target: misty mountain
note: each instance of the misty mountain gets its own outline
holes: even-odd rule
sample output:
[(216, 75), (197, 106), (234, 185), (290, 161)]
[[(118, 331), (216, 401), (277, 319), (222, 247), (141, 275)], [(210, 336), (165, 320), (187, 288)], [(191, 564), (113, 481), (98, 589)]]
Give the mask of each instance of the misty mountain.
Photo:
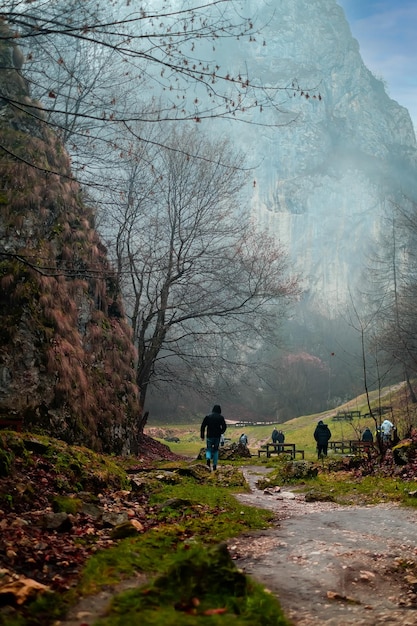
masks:
[[(253, 168), (253, 181), (249, 192), (253, 219), (263, 228), (276, 235), (288, 248), (292, 270), (302, 276), (305, 296), (284, 330), (284, 339), (288, 352), (301, 355), (297, 382), (287, 367), (275, 368), (261, 394), (251, 391), (252, 399), (245, 397), (245, 406), (251, 406), (256, 414), (276, 412), (282, 419), (334, 406), (339, 399), (347, 400), (364, 389), (361, 336), (349, 322), (347, 310), (351, 302), (365, 286), (365, 280), (374, 277), (369, 269), (373, 248), (384, 247), (381, 241), (387, 230), (387, 219), (397, 204), (408, 210), (417, 200), (417, 150), (415, 134), (409, 112), (390, 97), (382, 80), (367, 69), (361, 57), (359, 44), (353, 37), (343, 11), (335, 0), (283, 0), (278, 3), (247, 0), (229, 4), (230, 18), (237, 7), (243, 17), (252, 16), (260, 31), (251, 41), (227, 39), (215, 42), (215, 53), (222, 74), (249, 76), (256, 84), (270, 88), (278, 105), (248, 110), (244, 124), (226, 120), (210, 120), (207, 125), (231, 136), (236, 147), (244, 152)], [(322, 363), (321, 382), (314, 382), (303, 361), (317, 358)], [(369, 388), (378, 388), (382, 371), (372, 371), (372, 358), (367, 361)], [(402, 372), (390, 370), (383, 384), (400, 379)], [(305, 379), (305, 390), (301, 393), (300, 375)], [(259, 358), (264, 358), (266, 349), (264, 345)]]
[[(227, 131), (231, 133), (237, 146), (244, 150), (255, 168), (252, 204), (253, 215), (261, 225), (277, 235), (288, 247), (294, 269), (303, 275), (307, 302), (326, 316), (334, 317), (360, 284), (367, 265), (367, 254), (384, 227), (384, 217), (392, 203), (417, 201), (417, 154), (415, 133), (408, 111), (389, 97), (383, 82), (372, 74), (363, 64), (358, 43), (353, 37), (343, 11), (335, 0), (283, 0), (277, 3), (240, 2), (242, 13), (256, 15), (256, 24), (262, 25), (262, 32), (251, 42), (226, 42), (217, 47), (222, 66), (235, 75), (243, 68), (260, 83), (272, 87), (289, 86), (282, 93), (282, 103), (278, 108), (249, 113), (252, 124), (242, 126), (227, 122)], [(295, 82), (304, 90), (304, 95), (292, 94), (290, 86)]]

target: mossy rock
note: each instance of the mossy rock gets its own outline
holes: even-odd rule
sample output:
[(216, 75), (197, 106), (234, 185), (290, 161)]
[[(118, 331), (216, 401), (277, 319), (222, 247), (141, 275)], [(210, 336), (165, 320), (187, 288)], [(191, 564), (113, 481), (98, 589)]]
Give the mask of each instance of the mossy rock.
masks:
[(128, 590), (114, 599), (110, 608), (106, 624), (115, 623), (122, 624), (118, 619), (122, 615), (124, 624), (135, 624), (140, 623), (146, 626), (164, 624), (217, 624), (230, 622), (238, 625), (249, 624), (253, 626), (289, 626), (290, 622), (285, 617), (277, 600), (260, 585), (253, 581), (234, 565), (225, 544), (210, 547), (188, 544), (178, 551), (176, 562), (170, 566), (166, 572), (158, 577), (151, 583), (139, 588)]
[[(219, 460), (239, 460), (243, 458), (251, 458), (251, 453), (248, 447), (242, 444), (238, 443), (231, 443), (224, 446), (219, 447)], [(206, 447), (200, 449), (197, 460), (204, 460), (206, 457)]]
[(206, 464), (196, 463), (186, 467), (178, 468), (178, 474), (184, 476), (191, 477), (196, 480), (200, 482), (206, 481), (210, 471)]
[(287, 480), (300, 480), (312, 478), (317, 477), (319, 469), (313, 462), (305, 461), (295, 461), (287, 462), (283, 468), (282, 472), (284, 476)]
[(416, 453), (416, 446), (415, 442), (411, 439), (405, 439), (398, 444), (392, 448), (393, 456), (394, 460), (397, 465), (407, 465), (415, 457)]
[(327, 493), (323, 492), (319, 491), (321, 490), (312, 489), (305, 494), (305, 501), (308, 502), (335, 502), (335, 500), (333, 496)]
[(64, 512), (68, 514), (75, 514), (82, 510), (83, 506), (82, 500), (73, 497), (63, 496), (56, 496), (52, 502), (52, 508), (55, 513)]

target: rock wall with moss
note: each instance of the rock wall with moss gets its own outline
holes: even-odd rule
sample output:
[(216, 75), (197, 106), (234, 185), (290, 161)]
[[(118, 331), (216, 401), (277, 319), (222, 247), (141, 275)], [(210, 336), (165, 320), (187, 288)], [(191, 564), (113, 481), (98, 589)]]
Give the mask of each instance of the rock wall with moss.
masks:
[(104, 452), (127, 453), (135, 449), (138, 412), (138, 392), (135, 382), (135, 352), (114, 274), (106, 256), (106, 251), (94, 227), (94, 210), (83, 202), (82, 190), (72, 176), (69, 157), (59, 139), (43, 120), (38, 104), (31, 101), (24, 77), (13, 65), (12, 46), (6, 39), (0, 40), (0, 359), (0, 417), (23, 417), (25, 427), (39, 429), (73, 443), (80, 443)]

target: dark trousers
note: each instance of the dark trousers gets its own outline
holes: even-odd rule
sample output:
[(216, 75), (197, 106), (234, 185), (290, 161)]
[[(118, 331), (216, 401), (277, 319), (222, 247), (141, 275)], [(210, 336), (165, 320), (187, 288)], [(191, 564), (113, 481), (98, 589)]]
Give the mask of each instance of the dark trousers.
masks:
[(328, 447), (328, 443), (327, 442), (325, 443), (318, 443), (317, 446), (317, 450), (318, 456), (320, 459), (320, 456), (327, 456)]

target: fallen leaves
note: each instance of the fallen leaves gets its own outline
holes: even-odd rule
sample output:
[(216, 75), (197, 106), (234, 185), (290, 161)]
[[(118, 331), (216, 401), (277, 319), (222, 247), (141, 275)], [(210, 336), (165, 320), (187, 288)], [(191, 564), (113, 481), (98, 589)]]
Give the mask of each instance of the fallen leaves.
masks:
[(343, 601), (353, 604), (361, 604), (361, 602), (350, 596), (347, 596), (343, 594), (336, 592), (332, 591), (328, 591), (327, 594), (328, 599), (332, 600), (336, 600)]
[[(7, 587), (3, 595), (4, 604), (8, 598), (12, 603), (25, 602), (29, 595), (47, 589), (60, 592), (68, 590), (76, 583), (80, 572), (87, 558), (99, 549), (104, 549), (114, 544), (113, 531), (116, 523), (108, 523), (104, 520), (123, 514), (128, 523), (130, 534), (140, 533), (151, 525), (146, 495), (120, 490), (106, 490), (96, 494), (84, 492), (76, 494), (82, 501), (84, 508), (76, 513), (53, 513), (52, 504), (64, 492), (57, 489), (57, 473), (54, 467), (34, 453), (29, 471), (17, 458), (13, 474), (0, 479), (0, 493), (10, 494), (10, 498), (2, 503), (4, 508), (0, 512), (0, 566), (15, 574), (16, 578), (8, 581), (8, 585), (13, 582), (13, 587)], [(59, 520), (61, 515), (65, 524), (51, 523)]]
[(216, 608), (214, 609), (209, 609), (205, 610), (202, 614), (207, 616), (212, 615), (216, 615), (223, 614), (227, 612), (227, 609), (225, 608)]
[(50, 587), (46, 585), (42, 584), (35, 580), (22, 576), (18, 576), (7, 570), (0, 570), (0, 596), (2, 604), (22, 605), (29, 599), (36, 595), (50, 591)]

